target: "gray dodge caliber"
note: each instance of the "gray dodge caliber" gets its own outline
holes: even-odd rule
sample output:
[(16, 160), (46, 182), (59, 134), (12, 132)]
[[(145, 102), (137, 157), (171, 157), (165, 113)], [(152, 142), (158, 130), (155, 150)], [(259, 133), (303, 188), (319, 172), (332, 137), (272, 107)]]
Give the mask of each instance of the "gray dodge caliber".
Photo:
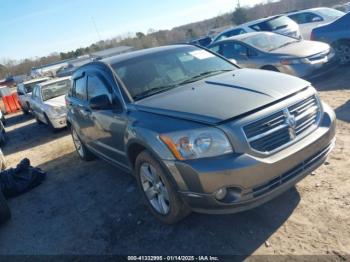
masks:
[(295, 77), (279, 73), (255, 69), (241, 69), (224, 58), (201, 48), (189, 45), (174, 45), (126, 53), (82, 66), (73, 75), (72, 87), (66, 99), (68, 110), (67, 118), (77, 152), (82, 159), (90, 160), (97, 156), (130, 173), (134, 174), (147, 204), (154, 215), (164, 223), (174, 223), (185, 217), (191, 211), (220, 214), (243, 211), (265, 203), (293, 186), (304, 177), (322, 164), (334, 146), (335, 140), (335, 115), (329, 106), (322, 102), (310, 83)]

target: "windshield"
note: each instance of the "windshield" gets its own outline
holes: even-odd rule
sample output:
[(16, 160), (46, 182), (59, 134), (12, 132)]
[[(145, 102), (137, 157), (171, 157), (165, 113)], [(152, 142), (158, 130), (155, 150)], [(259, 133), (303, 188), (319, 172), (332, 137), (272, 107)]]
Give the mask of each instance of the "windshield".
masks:
[(40, 80), (33, 82), (25, 84), (24, 83), (24, 88), (26, 92), (26, 93), (30, 93), (34, 90), (32, 89), (38, 84), (46, 81), (49, 79), (44, 79)]
[(251, 26), (251, 28), (257, 31), (274, 31), (288, 27), (288, 26), (292, 21), (291, 19), (285, 16), (280, 16), (282, 17), (277, 17)]
[(237, 67), (217, 56), (205, 50), (192, 46), (186, 46), (149, 54), (120, 62), (112, 65), (112, 67), (123, 82), (133, 98), (138, 100), (150, 95), (168, 90), (187, 83), (199, 80), (211, 75), (219, 74), (223, 72), (237, 69)]
[(346, 13), (336, 10), (337, 9), (327, 8), (321, 8), (323, 9), (318, 9), (318, 12), (323, 15), (326, 16), (336, 18), (343, 16)]
[(46, 85), (42, 87), (42, 95), (43, 101), (49, 100), (53, 98), (67, 94), (70, 88), (70, 80), (63, 80), (65, 81), (61, 81)]
[(293, 38), (282, 35), (271, 33), (259, 33), (259, 34), (244, 38), (242, 41), (256, 48), (267, 52), (271, 51), (298, 41), (300, 41)]

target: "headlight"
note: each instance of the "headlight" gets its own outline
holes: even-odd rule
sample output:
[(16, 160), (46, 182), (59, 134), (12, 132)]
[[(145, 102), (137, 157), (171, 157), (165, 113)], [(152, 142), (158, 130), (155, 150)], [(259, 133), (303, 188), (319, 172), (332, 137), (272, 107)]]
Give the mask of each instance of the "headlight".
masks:
[(282, 65), (286, 65), (301, 64), (308, 64), (309, 62), (309, 60), (305, 58), (297, 58), (293, 59), (284, 59), (280, 61)]
[(160, 135), (160, 139), (165, 143), (177, 159), (181, 160), (188, 159), (196, 159), (201, 158), (212, 157), (222, 155), (233, 152), (231, 145), (226, 136), (221, 130), (214, 128), (204, 128), (202, 129), (191, 130), (176, 132), (165, 134)]

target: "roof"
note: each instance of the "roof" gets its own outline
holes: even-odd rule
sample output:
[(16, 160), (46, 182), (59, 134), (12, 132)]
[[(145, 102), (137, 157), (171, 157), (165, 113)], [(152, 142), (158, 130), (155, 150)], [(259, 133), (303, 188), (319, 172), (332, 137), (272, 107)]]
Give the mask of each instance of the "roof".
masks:
[(25, 84), (29, 84), (34, 83), (38, 81), (47, 80), (52, 79), (49, 77), (44, 77), (40, 78), (36, 78), (29, 80), (28, 80), (22, 83)]
[(132, 50), (135, 48), (128, 46), (120, 46), (112, 48), (111, 48), (100, 51), (93, 53), (92, 52), (92, 56), (100, 57), (103, 58), (127, 52)]
[(188, 46), (192, 46), (190, 45), (182, 44), (178, 44), (176, 45), (172, 45), (157, 47), (139, 50), (138, 51), (134, 51), (123, 54), (118, 55), (106, 58), (100, 61), (107, 63), (108, 64), (113, 64), (138, 57), (150, 54), (155, 53), (167, 51)]
[(275, 15), (273, 16), (262, 18), (255, 20), (242, 24), (232, 27), (218, 34), (219, 35), (229, 32), (235, 29), (237, 29), (243, 27), (254, 25), (258, 23), (260, 23), (266, 21), (282, 16), (285, 16), (283, 15)]
[(38, 85), (42, 87), (47, 85), (62, 81), (67, 80), (72, 78), (69, 75), (68, 77), (64, 77), (56, 78), (43, 82), (39, 84)]
[(245, 41), (244, 40), (244, 39), (254, 36), (265, 34), (276, 34), (272, 32), (261, 31), (259, 32), (251, 32), (243, 34), (237, 35), (230, 37), (224, 39), (220, 41), (218, 41), (218, 43), (222, 41), (231, 40)]

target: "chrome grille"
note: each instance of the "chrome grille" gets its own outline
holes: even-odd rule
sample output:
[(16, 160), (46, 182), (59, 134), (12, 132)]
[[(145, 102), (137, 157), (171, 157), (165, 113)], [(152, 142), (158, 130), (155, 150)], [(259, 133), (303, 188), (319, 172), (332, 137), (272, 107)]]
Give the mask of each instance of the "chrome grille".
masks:
[(262, 152), (270, 152), (275, 150), (290, 142), (308, 131), (317, 124), (319, 109), (318, 102), (315, 96), (311, 96), (291, 106), (250, 124), (244, 127), (243, 129), (250, 145), (252, 149)]

